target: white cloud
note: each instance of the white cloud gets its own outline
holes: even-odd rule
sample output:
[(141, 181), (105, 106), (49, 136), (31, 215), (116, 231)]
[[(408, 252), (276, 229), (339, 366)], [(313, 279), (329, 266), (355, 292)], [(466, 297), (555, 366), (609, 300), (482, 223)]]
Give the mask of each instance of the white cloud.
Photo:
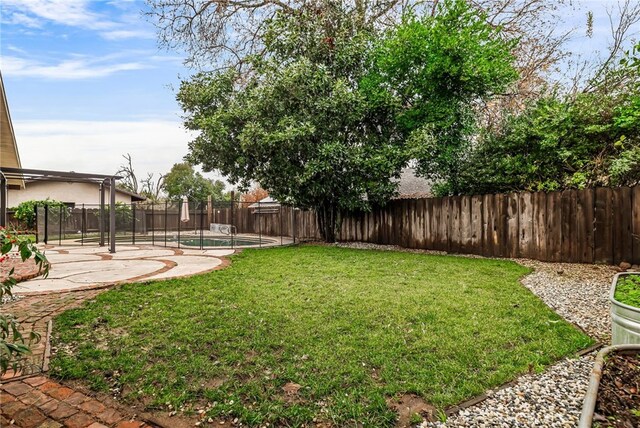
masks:
[(89, 10), (90, 1), (86, 0), (3, 0), (3, 8), (12, 15), (19, 14), (28, 14), (37, 18), (54, 22), (58, 24), (97, 30), (102, 29), (108, 29), (117, 26), (117, 24), (96, 13)]
[(123, 161), (122, 154), (130, 153), (142, 176), (149, 172), (166, 172), (187, 153), (187, 143), (192, 138), (184, 129), (179, 121), (159, 120), (131, 121), (85, 121), (63, 120), (29, 120), (13, 122), (23, 167), (30, 168), (111, 174), (115, 172)]
[(111, 31), (106, 31), (99, 33), (103, 38), (109, 40), (118, 40), (134, 38), (141, 38), (152, 39), (156, 35), (149, 31), (141, 30), (113, 30)]
[(95, 78), (104, 77), (119, 72), (149, 68), (150, 66), (137, 61), (119, 62), (114, 62), (111, 57), (93, 58), (82, 56), (78, 56), (55, 63), (49, 63), (13, 56), (5, 56), (0, 57), (0, 66), (6, 76), (32, 77), (62, 80)]
[(32, 28), (42, 28), (46, 22), (50, 22), (61, 25), (95, 31), (106, 40), (120, 40), (134, 38), (142, 38), (146, 39), (156, 37), (151, 29), (146, 30), (139, 28), (140, 24), (139, 13), (131, 13), (131, 9), (138, 10), (133, 2), (125, 2), (121, 0), (117, 2), (106, 2), (112, 9), (109, 17), (104, 13), (98, 13), (91, 10), (91, 0), (2, 0), (2, 23), (20, 25)]
[(5, 24), (21, 25), (30, 28), (39, 28), (42, 26), (42, 22), (35, 18), (19, 12), (15, 12), (6, 17), (2, 13), (2, 23)]
[[(180, 120), (115, 121), (31, 120), (13, 122), (23, 168), (27, 168), (111, 174), (115, 173), (124, 160), (121, 155), (131, 153), (137, 177), (145, 178), (147, 173), (167, 173), (175, 162), (183, 162), (183, 157), (188, 151), (187, 143), (195, 136), (183, 128)], [(221, 178), (214, 174), (206, 174), (212, 178)]]

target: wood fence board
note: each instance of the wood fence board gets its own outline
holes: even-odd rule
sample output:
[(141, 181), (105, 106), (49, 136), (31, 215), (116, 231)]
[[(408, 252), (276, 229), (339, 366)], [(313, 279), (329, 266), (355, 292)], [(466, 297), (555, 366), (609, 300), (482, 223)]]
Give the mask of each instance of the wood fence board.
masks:
[(489, 257), (493, 256), (493, 217), (494, 213), (492, 209), (493, 201), (493, 195), (487, 194), (482, 195), (482, 213), (483, 223), (482, 246), (482, 255)]
[(412, 236), (413, 226), (413, 220), (415, 212), (415, 207), (412, 202), (412, 200), (403, 200), (402, 203), (401, 208), (403, 211), (402, 218), (403, 216), (402, 241), (402, 246), (406, 248), (414, 248)]
[(465, 253), (473, 253), (472, 242), (472, 238), (473, 234), (472, 229), (471, 200), (471, 196), (466, 195), (460, 197), (460, 224), (459, 228), (460, 238), (460, 252)]
[(577, 261), (584, 263), (593, 263), (594, 259), (594, 223), (595, 207), (594, 205), (595, 193), (593, 189), (583, 189), (576, 191), (577, 202), (576, 200), (576, 211), (575, 224), (576, 236), (574, 244), (578, 247), (577, 253), (578, 255)]
[(472, 223), (471, 250), (473, 254), (482, 254), (483, 228), (482, 196), (475, 195), (471, 197), (471, 221)]
[(450, 214), (450, 197), (445, 197), (441, 199), (440, 215), (439, 222), (439, 231), (442, 245), (441, 250), (446, 251), (450, 251), (450, 239), (449, 232)]
[(422, 198), (417, 201), (418, 212), (419, 230), (418, 235), (417, 248), (428, 248), (427, 243), (427, 239), (428, 233), (427, 229), (428, 225), (426, 213), (427, 211), (427, 204), (428, 200), (426, 198)]
[(493, 255), (497, 257), (503, 257), (506, 252), (503, 246), (503, 231), (506, 215), (506, 211), (504, 205), (504, 194), (495, 194), (493, 197), (493, 204), (490, 208), (493, 213)]
[(577, 234), (575, 217), (577, 216), (577, 191), (573, 189), (562, 192), (561, 201), (561, 213), (562, 223), (561, 236), (562, 260), (564, 262), (580, 262), (580, 257), (579, 252), (580, 246), (576, 239), (576, 232)]
[(449, 251), (454, 253), (458, 253), (461, 249), (460, 230), (460, 196), (452, 196), (448, 198), (450, 206), (449, 211), (448, 233), (449, 239)]
[(533, 209), (534, 213), (533, 224), (534, 247), (538, 253), (540, 260), (547, 260), (546, 229), (546, 194), (542, 192), (533, 193), (534, 197), (534, 204)]
[(612, 223), (613, 219), (612, 210), (612, 189), (599, 187), (595, 189), (595, 202), (594, 220), (595, 224), (594, 247), (594, 263), (607, 263), (609, 264), (613, 262), (613, 233)]
[(562, 243), (561, 239), (562, 235), (561, 202), (561, 194), (558, 192), (551, 192), (546, 194), (547, 201), (546, 204), (546, 224), (547, 222), (546, 234), (547, 260), (557, 262), (561, 260), (561, 247)]
[(534, 213), (533, 208), (533, 195), (528, 192), (523, 192), (518, 195), (519, 213), (519, 228), (518, 241), (519, 247), (518, 252), (521, 258), (522, 257), (530, 258), (535, 253), (533, 231), (533, 217)]
[(521, 256), (519, 254), (519, 199), (517, 193), (511, 193), (506, 195), (505, 194), (506, 214), (506, 220), (505, 224), (506, 230), (506, 249), (508, 256), (513, 258)]
[(620, 187), (612, 190), (612, 208), (613, 260), (614, 264), (619, 264), (622, 262), (631, 262), (632, 256), (632, 221), (631, 208), (632, 204), (631, 195), (631, 189), (628, 187)]

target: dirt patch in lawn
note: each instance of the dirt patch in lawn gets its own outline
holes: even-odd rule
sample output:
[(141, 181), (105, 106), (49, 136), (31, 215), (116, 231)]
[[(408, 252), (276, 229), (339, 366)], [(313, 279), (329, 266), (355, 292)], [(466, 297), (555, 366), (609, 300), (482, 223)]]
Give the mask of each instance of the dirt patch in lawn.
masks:
[(599, 388), (595, 413), (594, 422), (599, 422), (601, 427), (632, 428), (640, 426), (640, 355), (617, 355), (613, 354), (606, 362)]
[(396, 400), (388, 399), (387, 404), (398, 414), (398, 419), (396, 425), (397, 428), (406, 428), (416, 424), (414, 419), (417, 415), (427, 421), (431, 422), (436, 421), (436, 408), (425, 401), (419, 396), (412, 394), (405, 394)]

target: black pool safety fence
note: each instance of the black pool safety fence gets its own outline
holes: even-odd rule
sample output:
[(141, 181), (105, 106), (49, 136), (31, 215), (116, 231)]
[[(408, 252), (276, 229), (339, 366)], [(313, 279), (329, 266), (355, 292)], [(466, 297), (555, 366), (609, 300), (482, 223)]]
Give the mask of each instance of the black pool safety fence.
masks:
[[(216, 201), (199, 201), (149, 203), (145, 202), (128, 203), (117, 202), (115, 209), (115, 240), (117, 245), (151, 245), (189, 249), (212, 249), (261, 247), (286, 245), (317, 236), (317, 227), (314, 212), (270, 202)], [(109, 206), (102, 211), (99, 204), (79, 204), (74, 206), (54, 206), (40, 205), (35, 208), (37, 242), (55, 245), (109, 245)]]

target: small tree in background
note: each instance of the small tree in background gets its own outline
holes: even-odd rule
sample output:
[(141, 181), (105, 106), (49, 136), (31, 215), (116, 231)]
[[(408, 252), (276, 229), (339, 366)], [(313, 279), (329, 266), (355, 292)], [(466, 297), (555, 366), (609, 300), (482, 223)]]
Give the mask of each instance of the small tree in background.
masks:
[(256, 186), (240, 196), (241, 202), (254, 203), (259, 201), (269, 196), (269, 193), (259, 185)]
[(224, 191), (225, 189), (225, 183), (219, 180), (212, 180), (204, 177), (198, 172), (194, 168), (191, 164), (187, 162), (174, 164), (170, 172), (165, 175), (164, 179), (163, 188), (166, 193), (168, 198), (173, 201), (181, 201), (184, 196), (193, 201), (206, 201), (209, 195), (214, 200), (223, 200), (228, 198)]
[(148, 201), (153, 203), (158, 202), (161, 198), (161, 194), (163, 187), (164, 177), (161, 173), (156, 179), (153, 173), (148, 173), (146, 178), (138, 180), (137, 176), (133, 167), (133, 163), (131, 155), (127, 153), (126, 155), (122, 155), (126, 162), (120, 166), (116, 174), (122, 176), (122, 180), (118, 183), (118, 187), (120, 187), (131, 192), (144, 196)]

